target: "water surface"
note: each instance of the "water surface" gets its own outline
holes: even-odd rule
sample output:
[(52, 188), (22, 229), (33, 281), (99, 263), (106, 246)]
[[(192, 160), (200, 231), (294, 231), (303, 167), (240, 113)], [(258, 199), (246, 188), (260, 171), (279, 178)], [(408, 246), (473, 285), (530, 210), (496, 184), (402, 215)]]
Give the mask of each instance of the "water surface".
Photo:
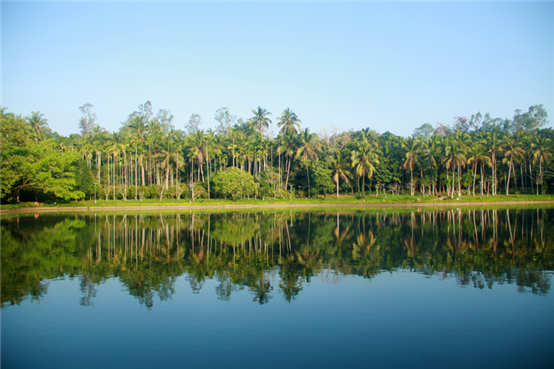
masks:
[(2, 368), (73, 367), (90, 368), (131, 366), (139, 368), (316, 367), (552, 367), (554, 356), (551, 349), (554, 336), (554, 299), (551, 292), (554, 264), (553, 210), (547, 208), (527, 210), (462, 210), (406, 212), (372, 211), (265, 212), (126, 214), (16, 216), (2, 219)]

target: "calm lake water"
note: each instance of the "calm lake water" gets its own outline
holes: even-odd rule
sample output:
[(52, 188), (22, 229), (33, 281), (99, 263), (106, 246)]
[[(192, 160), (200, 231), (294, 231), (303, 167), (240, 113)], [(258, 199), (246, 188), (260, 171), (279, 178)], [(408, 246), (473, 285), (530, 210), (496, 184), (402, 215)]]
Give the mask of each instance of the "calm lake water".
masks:
[(278, 211), (255, 212), (201, 213), (39, 215), (3, 217), (1, 224), (2, 368), (282, 368), (287, 367), (466, 368), (554, 368), (554, 298), (551, 288), (554, 272), (554, 209), (447, 210), (410, 212), (343, 210), (304, 212)]

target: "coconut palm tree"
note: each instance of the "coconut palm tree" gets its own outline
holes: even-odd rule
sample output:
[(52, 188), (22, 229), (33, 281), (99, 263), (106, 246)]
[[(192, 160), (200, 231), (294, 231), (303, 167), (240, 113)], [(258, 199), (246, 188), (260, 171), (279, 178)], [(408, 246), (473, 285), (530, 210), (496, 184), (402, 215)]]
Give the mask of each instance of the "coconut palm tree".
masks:
[(296, 158), (303, 157), (306, 169), (308, 181), (308, 197), (312, 196), (311, 195), (310, 191), (310, 181), (307, 158), (314, 159), (312, 158), (318, 159), (317, 153), (321, 151), (321, 146), (316, 134), (310, 133), (308, 127), (305, 130), (301, 132), (298, 138), (298, 142), (299, 146), (296, 153)]
[(553, 155), (552, 148), (551, 139), (545, 135), (539, 134), (533, 138), (532, 146), (531, 146), (533, 157), (533, 164), (539, 163), (539, 179), (537, 182), (537, 196), (539, 193), (539, 183), (542, 187), (541, 191), (544, 195), (544, 192), (543, 163), (546, 165), (551, 161)]
[(458, 144), (456, 140), (452, 137), (447, 137), (442, 141), (443, 146), (444, 156), (443, 162), (447, 170), (452, 168), (452, 187), (450, 190), (450, 197), (453, 198), (455, 191), (455, 169), (457, 165), (460, 154), (460, 149)]
[[(116, 163), (119, 172), (120, 165), (119, 160), (123, 152), (124, 161), (125, 161), (126, 155), (126, 145), (123, 133), (113, 132), (109, 139), (110, 145), (109, 149), (112, 156), (112, 163), (113, 195), (113, 199), (116, 200)], [(119, 175), (119, 181), (120, 183), (124, 182), (120, 172)], [(125, 191), (124, 192), (124, 199), (125, 197)]]
[(297, 114), (288, 108), (284, 110), (279, 119), (278, 127), (280, 127), (280, 134), (285, 134), (289, 132), (294, 132), (292, 133), (297, 134), (297, 129), (300, 130), (300, 125), (301, 121), (298, 117)]
[(502, 152), (502, 134), (498, 126), (494, 126), (492, 130), (488, 133), (484, 142), (490, 154), (492, 175), (492, 192), (493, 196), (497, 194), (498, 189), (497, 170), (498, 155)]
[(144, 161), (143, 159), (144, 155), (143, 151), (146, 140), (146, 136), (149, 132), (149, 125), (147, 119), (143, 116), (135, 116), (130, 122), (128, 127), (130, 134), (134, 136), (135, 155), (137, 155), (140, 150), (140, 159), (142, 183), (143, 187), (145, 184)]
[(330, 164), (330, 168), (332, 172), (332, 180), (336, 183), (337, 197), (339, 199), (339, 182), (341, 178), (348, 183), (351, 175), (349, 171), (350, 165), (347, 160), (347, 158), (342, 157), (341, 152), (337, 152), (334, 158), (331, 159)]
[[(200, 181), (200, 175), (202, 175), (202, 181), (204, 180), (204, 176), (202, 167), (206, 156), (206, 138), (203, 130), (199, 130), (194, 133), (186, 137), (188, 138), (189, 156), (193, 163), (195, 158), (198, 163), (198, 181)], [(192, 171), (191, 174), (192, 178), (194, 182), (194, 176)]]
[(48, 126), (47, 120), (45, 119), (43, 114), (38, 111), (32, 111), (30, 116), (25, 120), (31, 125), (32, 129), (35, 134), (38, 141), (41, 141), (45, 139), (45, 135), (51, 132), (51, 130)]
[(505, 158), (503, 159), (503, 163), (509, 163), (509, 170), (506, 187), (506, 195), (509, 196), (509, 187), (512, 168), (514, 168), (514, 156), (522, 158), (525, 152), (521, 146), (520, 142), (515, 135), (511, 135), (505, 139), (503, 147), (504, 153)]
[(284, 153), (286, 159), (285, 166), (287, 171), (287, 175), (285, 183), (285, 189), (289, 188), (288, 187), (288, 183), (290, 172), (291, 163), (295, 156), (298, 146), (297, 142), (298, 138), (296, 134), (292, 132), (287, 133), (279, 136), (279, 146), (276, 152), (280, 155)]
[(254, 113), (254, 117), (250, 118), (249, 122), (251, 123), (254, 128), (258, 128), (261, 137), (263, 138), (262, 133), (263, 127), (269, 127), (269, 123), (271, 123), (271, 121), (267, 116), (272, 114), (265, 109), (264, 109), (259, 106), (258, 106), (257, 110), (252, 110), (252, 113)]
[(372, 177), (375, 170), (374, 164), (379, 164), (379, 161), (374, 149), (372, 146), (365, 142), (360, 141), (356, 150), (352, 151), (351, 156), (352, 168), (354, 168), (358, 176), (362, 178), (362, 191), (365, 196), (365, 178), (366, 174), (370, 179)]
[(413, 178), (413, 172), (418, 161), (417, 158), (417, 152), (420, 146), (420, 142), (417, 138), (409, 137), (401, 141), (401, 148), (404, 153), (404, 158), (405, 158), (402, 169), (406, 169), (409, 168), (411, 172), (411, 179), (410, 186), (411, 196), (414, 196), (415, 188)]
[(476, 180), (477, 170), (480, 164), (481, 170), (480, 179), (481, 187), (480, 185), (481, 196), (483, 196), (483, 186), (485, 181), (484, 178), (483, 168), (485, 164), (492, 166), (491, 159), (488, 155), (487, 149), (484, 145), (477, 141), (468, 152), (468, 156), (467, 161), (468, 164), (473, 164), (473, 168), (472, 172), (474, 173), (473, 188), (473, 196), (475, 196), (475, 184)]

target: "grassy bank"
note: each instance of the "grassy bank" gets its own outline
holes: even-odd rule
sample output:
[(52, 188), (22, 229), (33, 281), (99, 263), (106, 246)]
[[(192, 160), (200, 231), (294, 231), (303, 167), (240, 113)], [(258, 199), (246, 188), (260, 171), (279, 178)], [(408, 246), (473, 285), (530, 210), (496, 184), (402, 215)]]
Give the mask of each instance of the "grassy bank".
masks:
[(319, 206), (340, 204), (341, 205), (353, 204), (360, 205), (364, 204), (383, 205), (404, 204), (417, 206), (421, 205), (425, 206), (447, 204), (476, 203), (496, 203), (523, 202), (554, 201), (551, 195), (527, 195), (515, 194), (508, 196), (504, 195), (490, 196), (465, 196), (458, 198), (439, 200), (435, 197), (422, 197), (406, 195), (393, 196), (388, 194), (385, 199), (382, 195), (378, 197), (371, 195), (361, 198), (346, 195), (342, 195), (339, 199), (335, 197), (302, 198), (280, 199), (267, 198), (263, 199), (244, 199), (235, 201), (219, 199), (207, 199), (194, 201), (169, 199), (157, 200), (112, 200), (82, 201), (62, 203), (37, 203), (31, 202), (15, 204), (0, 204), (0, 210), (48, 208), (64, 210), (66, 208), (105, 208), (150, 207), (164, 207), (187, 206), (200, 207), (211, 206), (231, 207), (236, 206), (240, 207), (252, 205), (257, 206), (273, 206), (278, 205), (287, 206), (292, 205), (296, 206), (301, 205), (308, 207), (315, 205)]

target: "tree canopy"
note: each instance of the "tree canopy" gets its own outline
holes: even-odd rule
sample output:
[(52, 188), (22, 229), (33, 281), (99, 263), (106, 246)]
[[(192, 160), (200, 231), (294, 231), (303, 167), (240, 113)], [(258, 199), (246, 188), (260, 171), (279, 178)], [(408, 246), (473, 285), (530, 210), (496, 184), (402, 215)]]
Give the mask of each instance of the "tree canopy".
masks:
[(91, 103), (80, 106), (82, 117), (75, 123), (81, 133), (64, 137), (52, 131), (44, 114), (34, 110), (27, 118), (1, 108), (1, 195), (4, 202), (31, 201), (67, 201), (93, 197), (93, 183), (97, 184), (98, 196), (106, 201), (170, 197), (179, 200), (191, 187), (207, 197), (272, 197), (288, 198), (292, 188), (297, 196), (311, 197), (329, 193), (332, 185), (337, 194), (363, 196), (382, 190), (395, 194), (407, 192), (412, 196), (446, 196), (451, 197), (497, 195), (500, 188), (506, 193), (546, 193), (552, 190), (554, 182), (553, 145), (554, 134), (552, 128), (546, 128), (548, 114), (541, 104), (532, 106), (526, 111), (516, 110), (512, 119), (493, 118), (488, 114), (475, 113), (470, 117), (455, 116), (452, 125), (424, 123), (407, 138), (387, 132), (380, 134), (369, 127), (359, 131), (337, 132), (328, 137), (312, 133), (292, 109), (284, 108), (276, 124), (280, 129), (276, 137), (267, 134), (272, 113), (260, 106), (252, 110), (253, 116), (246, 120), (233, 115), (226, 106), (217, 110), (213, 118), (218, 124), (216, 130), (201, 129), (202, 117), (194, 113), (182, 128), (174, 127), (174, 117), (170, 109), (159, 109), (155, 115), (151, 101), (147, 101), (129, 115), (118, 131), (110, 132), (100, 126)]

